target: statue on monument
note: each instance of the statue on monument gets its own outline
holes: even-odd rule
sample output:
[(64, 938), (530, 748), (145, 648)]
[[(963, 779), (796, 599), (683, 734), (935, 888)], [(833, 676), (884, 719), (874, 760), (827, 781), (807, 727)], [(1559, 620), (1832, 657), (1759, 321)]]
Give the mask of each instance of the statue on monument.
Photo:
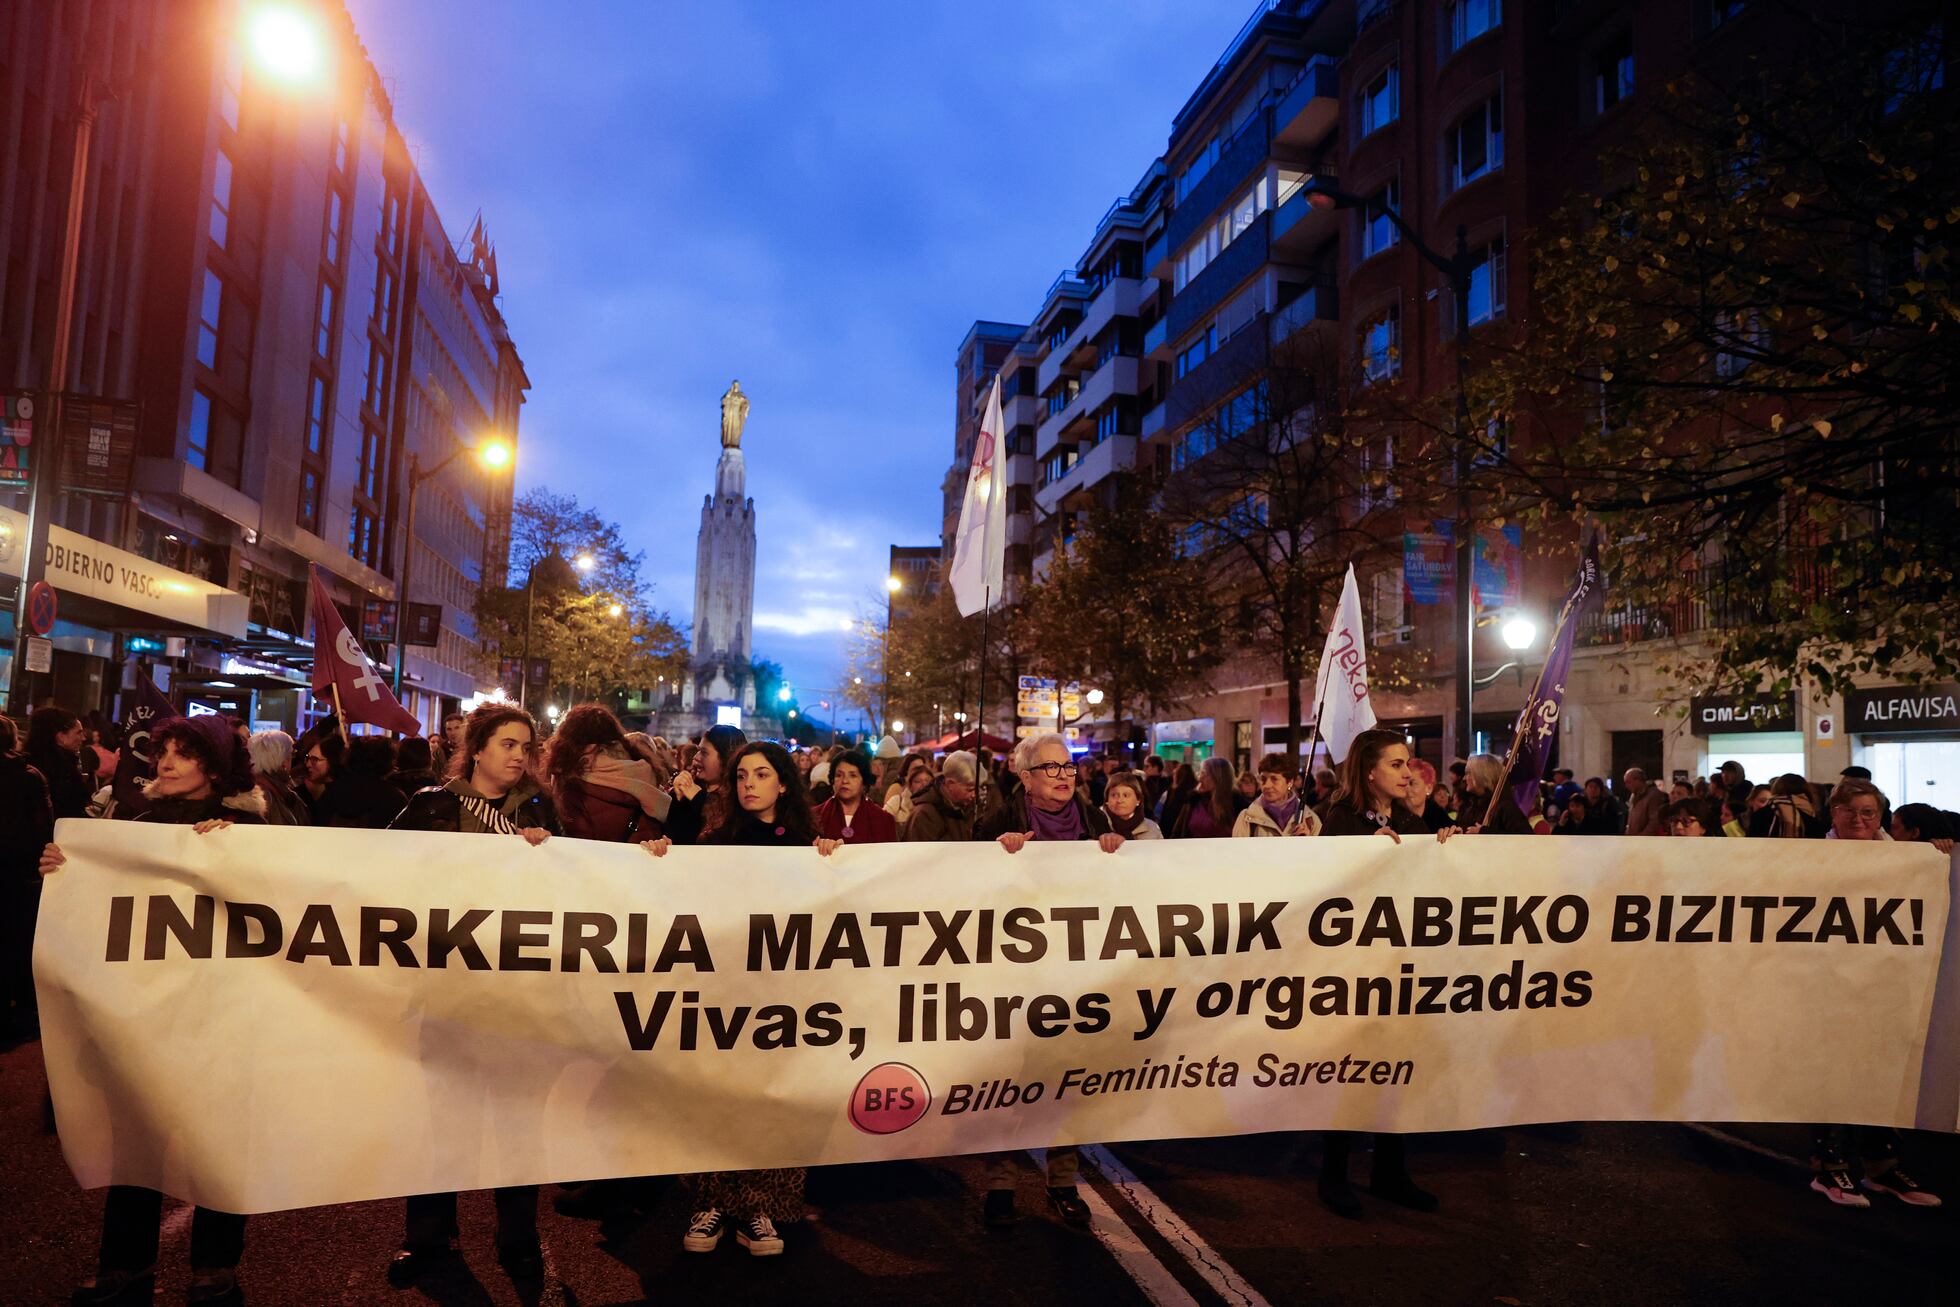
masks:
[(744, 427), (750, 406), (750, 401), (742, 391), (738, 380), (731, 382), (730, 388), (721, 398), (721, 439), (724, 449), (739, 449)]

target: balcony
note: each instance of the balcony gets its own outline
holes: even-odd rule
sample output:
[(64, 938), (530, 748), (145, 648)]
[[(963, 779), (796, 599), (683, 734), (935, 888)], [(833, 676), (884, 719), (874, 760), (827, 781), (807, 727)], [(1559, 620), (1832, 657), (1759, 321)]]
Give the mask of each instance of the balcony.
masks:
[(1145, 276), (1168, 283), (1172, 276), (1171, 251), (1165, 230), (1160, 232), (1146, 245), (1142, 267)]
[(1053, 514), (1076, 493), (1094, 487), (1110, 476), (1133, 467), (1136, 461), (1137, 436), (1117, 435), (1106, 439), (1082, 453), (1077, 463), (1061, 477), (1036, 492), (1036, 503), (1044, 514)]
[(1308, 61), (1289, 88), (1283, 92), (1273, 110), (1273, 143), (1298, 149), (1309, 148), (1321, 141), (1333, 128), (1338, 117), (1339, 97), (1337, 64), (1325, 55), (1315, 55)]
[(1134, 357), (1119, 355), (1109, 359), (1086, 380), (1076, 402), (1084, 414), (1097, 412), (1116, 396), (1135, 396), (1141, 385), (1139, 360)]
[(1065, 429), (1086, 416), (1089, 411), (1084, 402), (1086, 390), (1077, 394), (1064, 408), (1054, 415), (1044, 417), (1036, 432), (1036, 458), (1043, 459), (1060, 443), (1062, 433)]
[(1092, 341), (1117, 317), (1134, 317), (1138, 315), (1143, 283), (1139, 279), (1116, 277), (1105, 284), (1089, 303), (1077, 332), (1083, 339)]
[(1168, 317), (1161, 317), (1146, 330), (1143, 340), (1143, 357), (1158, 361), (1164, 361), (1169, 359)]
[(1160, 402), (1143, 414), (1140, 429), (1140, 438), (1146, 440), (1163, 430), (1166, 405)]
[(1169, 215), (1166, 227), (1166, 242), (1172, 253), (1184, 247), (1191, 237), (1216, 215), (1217, 211), (1237, 198), (1255, 170), (1263, 166), (1268, 157), (1270, 144), (1268, 112), (1262, 109), (1252, 114), (1207, 173)]
[[(1310, 203), (1307, 189), (1303, 186), (1272, 213), (1271, 241), (1274, 259), (1283, 261), (1306, 262), (1325, 244), (1337, 236), (1340, 222), (1339, 214), (1335, 210), (1317, 208)], [(1330, 181), (1335, 180), (1329, 175), (1320, 173)]]
[(1269, 323), (1269, 335), (1271, 346), (1278, 347), (1304, 329), (1317, 323), (1339, 325), (1338, 294), (1332, 282), (1310, 286), (1289, 304), (1271, 316)]
[(1164, 426), (1176, 432), (1206, 412), (1217, 403), (1256, 379), (1266, 364), (1270, 347), (1268, 315), (1261, 312), (1215, 351), (1209, 358), (1173, 383), (1165, 403)]
[(1166, 315), (1169, 337), (1173, 343), (1207, 318), (1223, 300), (1257, 272), (1268, 261), (1270, 214), (1261, 213), (1255, 221), (1174, 298)]

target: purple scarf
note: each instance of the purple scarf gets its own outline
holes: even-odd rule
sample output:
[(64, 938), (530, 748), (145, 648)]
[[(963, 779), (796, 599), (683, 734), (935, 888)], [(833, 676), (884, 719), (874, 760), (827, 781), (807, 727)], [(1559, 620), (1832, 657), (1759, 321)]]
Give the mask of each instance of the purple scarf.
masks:
[(1027, 805), (1030, 824), (1030, 838), (1039, 841), (1064, 840), (1079, 840), (1086, 834), (1081, 806), (1072, 800), (1059, 812), (1049, 812), (1029, 799)]
[(1259, 802), (1264, 811), (1275, 823), (1281, 831), (1285, 831), (1297, 816), (1300, 810), (1301, 802), (1297, 796), (1291, 797), (1282, 804), (1277, 807), (1262, 796)]

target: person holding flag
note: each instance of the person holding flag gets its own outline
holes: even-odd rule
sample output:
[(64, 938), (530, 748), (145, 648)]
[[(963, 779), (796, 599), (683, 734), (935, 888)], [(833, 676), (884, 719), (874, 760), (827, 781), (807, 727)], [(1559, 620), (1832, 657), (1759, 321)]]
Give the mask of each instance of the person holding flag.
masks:
[(158, 689), (146, 664), (138, 667), (133, 690), (128, 698), (123, 723), (123, 738), (111, 787), (111, 800), (103, 815), (123, 819), (135, 819), (148, 809), (142, 788), (154, 775), (150, 744), (151, 731), (159, 722), (177, 715), (171, 701)]
[[(1377, 720), (1370, 701), (1365, 637), (1355, 569), (1350, 563), (1316, 675), (1313, 737), (1325, 742), (1330, 759), (1337, 764), (1345, 759), (1356, 735), (1375, 727)], [(1315, 746), (1310, 737), (1304, 760), (1310, 766)]]

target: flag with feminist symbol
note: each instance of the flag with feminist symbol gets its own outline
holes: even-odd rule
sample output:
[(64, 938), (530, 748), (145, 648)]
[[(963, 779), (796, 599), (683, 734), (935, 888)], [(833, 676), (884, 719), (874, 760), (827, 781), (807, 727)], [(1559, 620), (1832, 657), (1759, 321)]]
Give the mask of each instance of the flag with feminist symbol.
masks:
[(365, 723), (408, 735), (420, 735), (420, 722), (396, 700), (382, 674), (369, 659), (333, 604), (325, 576), (316, 564), (310, 565), (314, 651), (311, 688), (314, 695), (334, 694), (341, 721)]
[(961, 616), (969, 616), (1000, 603), (1004, 581), (1004, 551), (1006, 540), (1006, 488), (1004, 482), (1005, 447), (999, 377), (995, 376), (975, 442), (955, 542), (955, 553), (947, 576)]

